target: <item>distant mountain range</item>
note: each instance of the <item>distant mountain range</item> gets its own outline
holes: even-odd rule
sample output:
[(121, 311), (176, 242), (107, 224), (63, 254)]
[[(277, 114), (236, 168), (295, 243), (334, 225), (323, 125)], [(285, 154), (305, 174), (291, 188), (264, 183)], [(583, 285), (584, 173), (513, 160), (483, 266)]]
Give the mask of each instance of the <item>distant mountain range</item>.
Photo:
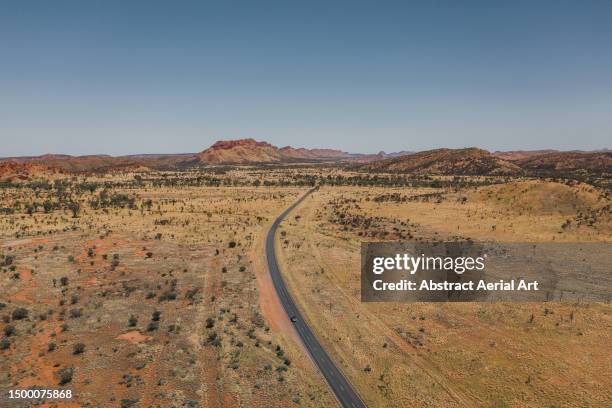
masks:
[(563, 173), (585, 172), (595, 174), (612, 174), (612, 151), (606, 150), (587, 152), (574, 151), (564, 152), (553, 150), (502, 152), (493, 153), (477, 148), (466, 148), (464, 149), (435, 149), (372, 162), (357, 167), (361, 170), (384, 172), (397, 172), (419, 174), (462, 175), (551, 175)]
[(404, 151), (395, 153), (354, 154), (332, 149), (310, 149), (287, 146), (280, 148), (269, 143), (252, 139), (218, 141), (200, 153), (166, 154), (148, 154), (121, 156), (116, 157), (105, 155), (72, 156), (59, 154), (50, 154), (39, 156), (0, 158), (0, 176), (22, 175), (32, 172), (48, 171), (74, 173), (122, 170), (127, 171), (170, 170), (220, 165), (241, 165), (332, 162), (348, 165), (355, 170), (379, 172), (397, 172), (419, 174), (494, 175), (514, 175), (538, 173), (587, 171), (591, 173), (612, 174), (612, 150), (585, 152), (576, 151), (564, 152), (553, 150), (490, 152), (476, 148), (452, 149), (437, 149), (419, 152)]
[(554, 152), (524, 157), (516, 160), (515, 163), (525, 170), (541, 173), (572, 172), (584, 171), (586, 172), (612, 174), (612, 151), (608, 150), (603, 151), (585, 152), (578, 152), (574, 151), (568, 152)]
[(325, 149), (317, 149), (295, 148), (288, 146), (281, 148), (272, 145), (266, 142), (259, 142), (252, 139), (239, 139), (241, 140), (219, 141), (215, 143), (210, 147), (197, 155), (197, 160), (202, 164), (238, 164), (261, 163), (273, 163), (312, 160), (317, 161), (333, 159), (337, 160), (351, 158), (351, 154), (339, 150)]
[(529, 150), (507, 151), (497, 151), (493, 152), (494, 155), (500, 158), (511, 161), (524, 159), (535, 156), (541, 156), (546, 154), (563, 153), (608, 153), (612, 152), (612, 150), (608, 149), (603, 149), (587, 151), (577, 150), (563, 151), (551, 149), (546, 149), (542, 150)]
[(482, 174), (493, 175), (518, 175), (524, 171), (517, 165), (502, 159), (485, 150), (474, 148), (466, 148), (464, 149), (437, 149), (410, 154), (377, 161), (360, 166), (361, 169), (372, 171), (389, 171), (418, 174), (443, 174), (466, 175), (478, 175)]

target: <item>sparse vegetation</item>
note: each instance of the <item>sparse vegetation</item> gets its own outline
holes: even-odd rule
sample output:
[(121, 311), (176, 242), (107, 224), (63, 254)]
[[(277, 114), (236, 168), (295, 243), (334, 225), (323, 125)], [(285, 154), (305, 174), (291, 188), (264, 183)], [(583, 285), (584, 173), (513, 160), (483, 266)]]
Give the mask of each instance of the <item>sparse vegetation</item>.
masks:
[[(547, 363), (563, 342), (563, 364), (573, 370), (580, 387), (559, 387), (566, 403), (576, 402), (576, 395), (602, 395), (598, 387), (585, 381), (585, 373), (606, 370), (596, 363), (587, 366), (568, 357), (587, 348), (593, 356), (600, 354), (599, 334), (607, 312), (606, 305), (554, 305), (545, 307), (477, 305), (457, 309), (456, 305), (396, 304), (367, 305), (356, 302), (359, 241), (473, 238), (537, 240), (597, 240), (609, 237), (609, 191), (565, 179), (556, 181), (494, 176), (443, 176), (365, 172), (326, 164), (317, 166), (227, 167), (134, 173), (58, 175), (51, 179), (17, 181), (0, 186), (0, 289), (7, 295), (0, 306), (3, 357), (20, 371), (11, 371), (10, 383), (21, 387), (67, 385), (75, 390), (77, 404), (93, 406), (98, 399), (119, 406), (145, 390), (155, 397), (146, 403), (162, 406), (207, 405), (195, 391), (204, 386), (211, 400), (220, 400), (238, 388), (251, 391), (240, 395), (245, 406), (267, 401), (270, 405), (333, 406), (335, 400), (301, 350), (286, 335), (276, 309), (265, 303), (272, 293), (263, 278), (262, 244), (267, 226), (310, 185), (321, 187), (280, 226), (279, 248), (291, 276), (285, 276), (320, 335), (362, 394), (373, 395), (370, 406), (388, 406), (391, 398), (422, 399), (441, 407), (449, 404), (443, 391), (435, 401), (426, 390), (448, 390), (458, 396), (457, 404), (510, 402), (502, 393), (500, 377), (525, 379), (531, 363), (511, 351), (520, 346), (543, 362), (521, 393), (532, 404), (555, 403), (553, 391), (537, 379), (543, 376), (561, 381)], [(481, 386), (491, 392), (481, 393), (447, 371), (451, 366), (467, 378), (487, 369), (492, 373)], [(546, 351), (526, 342), (526, 336), (547, 342)], [(426, 371), (432, 364), (439, 368), (424, 377), (415, 367)], [(504, 361), (494, 371), (486, 361)], [(171, 355), (172, 367), (159, 366)], [(110, 386), (103, 378), (121, 378)], [(556, 196), (564, 205), (548, 204)], [(469, 345), (457, 352), (457, 343)], [(432, 379), (418, 384), (420, 377)]]

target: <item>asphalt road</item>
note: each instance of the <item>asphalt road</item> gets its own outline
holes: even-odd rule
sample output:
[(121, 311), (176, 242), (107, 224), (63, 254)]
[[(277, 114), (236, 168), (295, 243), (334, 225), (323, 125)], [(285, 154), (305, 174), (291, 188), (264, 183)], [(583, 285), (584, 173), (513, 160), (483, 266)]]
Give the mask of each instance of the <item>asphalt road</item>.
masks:
[(275, 234), (278, 227), (285, 217), (298, 205), (316, 189), (313, 188), (282, 213), (273, 223), (267, 235), (266, 242), (266, 253), (268, 266), (275, 289), (287, 315), (296, 319), (293, 324), (304, 345), (321, 372), (343, 408), (365, 408), (366, 406), (341, 372), (336, 366), (319, 342), (297, 308), (282, 278), (275, 254)]

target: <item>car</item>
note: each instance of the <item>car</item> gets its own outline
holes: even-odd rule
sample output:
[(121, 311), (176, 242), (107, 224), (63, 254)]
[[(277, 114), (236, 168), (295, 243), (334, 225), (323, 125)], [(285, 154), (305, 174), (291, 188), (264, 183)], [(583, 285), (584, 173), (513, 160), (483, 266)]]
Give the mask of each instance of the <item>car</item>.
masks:
[(296, 323), (297, 321), (297, 317), (295, 316), (291, 316), (290, 319), (292, 323)]

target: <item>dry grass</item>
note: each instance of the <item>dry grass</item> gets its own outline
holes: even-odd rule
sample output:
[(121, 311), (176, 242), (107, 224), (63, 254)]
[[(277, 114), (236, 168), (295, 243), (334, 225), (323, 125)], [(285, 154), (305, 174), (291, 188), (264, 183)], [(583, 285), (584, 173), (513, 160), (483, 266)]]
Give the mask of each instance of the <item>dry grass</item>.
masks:
[[(500, 179), (472, 178), (453, 188), (450, 177), (404, 180), (378, 179), (337, 168), (292, 166), (285, 168), (231, 168), (210, 172), (122, 174), (68, 178), (60, 174), (53, 177), (66, 183), (52, 188), (0, 188), (0, 327), (6, 339), (0, 362), (0, 391), (33, 386), (56, 388), (68, 371), (73, 375), (61, 386), (75, 391), (73, 406), (115, 406), (136, 401), (139, 406), (263, 407), (332, 406), (337, 402), (303, 351), (277, 300), (266, 270), (263, 243), (269, 223), (315, 180), (337, 185), (324, 187), (301, 205), (280, 228), (278, 244), (284, 275), (301, 309), (322, 341), (370, 406), (602, 406), (610, 404), (610, 306), (605, 304), (452, 304), (398, 303), (362, 304), (359, 299), (360, 241), (470, 238), (511, 242), (530, 241), (611, 241), (610, 196), (589, 186), (523, 180), (491, 185)], [(28, 309), (27, 317), (19, 319), (18, 308)], [(87, 183), (97, 183), (97, 188), (88, 191)], [(362, 182), (369, 187), (345, 187)]]
[[(0, 217), (0, 262), (10, 257), (11, 263), (0, 268), (0, 330), (15, 327), (0, 363), (0, 388), (5, 396), (8, 389), (33, 387), (59, 388), (61, 370), (72, 370), (72, 379), (61, 387), (74, 390), (74, 406), (93, 405), (119, 406), (122, 402), (137, 401), (136, 406), (270, 407), (334, 405), (333, 397), (306, 357), (288, 334), (268, 322), (277, 320), (260, 307), (258, 278), (265, 277), (259, 243), (270, 221), (303, 190), (290, 188), (190, 187), (120, 186), (132, 178), (121, 175), (102, 179), (115, 183), (107, 192), (135, 198), (134, 205), (94, 207), (88, 203), (100, 194), (101, 188), (94, 192), (71, 193), (71, 200), (81, 203), (76, 219), (68, 208), (55, 208), (46, 213), (39, 206), (31, 215), (24, 211), (26, 202), (54, 199), (50, 193), (25, 189), (3, 189), (0, 207), (11, 207), (16, 202), (24, 203), (21, 210)], [(14, 320), (11, 313), (20, 307), (28, 310), (27, 318)], [(85, 345), (82, 353), (74, 354), (78, 343)]]
[[(592, 225), (575, 223), (563, 230), (560, 225), (569, 217), (574, 218), (588, 209), (595, 211), (610, 202), (601, 192), (586, 188), (529, 182), (480, 188), (475, 191), (441, 191), (417, 189), (347, 188), (323, 188), (296, 210), (282, 227), (279, 240), (285, 277), (307, 318), (366, 401), (373, 406), (605, 406), (612, 402), (609, 346), (610, 340), (610, 306), (606, 304), (537, 303), (457, 304), (423, 303), (361, 303), (359, 299), (360, 244), (361, 240), (402, 240), (471, 238), (515, 242), (560, 240), (611, 241), (609, 218), (601, 216)], [(373, 200), (391, 193), (400, 193), (399, 201)], [(557, 192), (562, 205), (557, 206), (549, 191)], [(514, 200), (535, 201), (518, 208)], [(527, 189), (524, 196), (519, 196), (517, 190)], [(539, 197), (540, 192), (547, 192), (545, 201)], [(570, 195), (577, 200), (568, 203)], [(402, 201), (401, 195), (412, 197)]]

